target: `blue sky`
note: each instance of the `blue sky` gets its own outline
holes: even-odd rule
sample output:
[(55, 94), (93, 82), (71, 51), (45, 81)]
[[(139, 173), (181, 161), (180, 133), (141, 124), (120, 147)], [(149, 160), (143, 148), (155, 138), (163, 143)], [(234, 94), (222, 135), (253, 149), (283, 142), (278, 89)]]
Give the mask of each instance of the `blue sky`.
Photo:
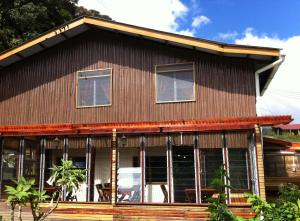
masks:
[(191, 28), (191, 22), (193, 18), (199, 15), (205, 15), (211, 22), (196, 29), (195, 36), (214, 40), (223, 40), (232, 42), (234, 39), (222, 39), (219, 37), (219, 33), (236, 33), (236, 37), (241, 37), (246, 28), (253, 27), (256, 33), (261, 35), (266, 34), (272, 36), (276, 36), (284, 39), (295, 35), (300, 34), (300, 0), (197, 0), (184, 0), (181, 2), (189, 8), (189, 10), (186, 16), (178, 19), (179, 26), (181, 30)]
[(98, 10), (100, 13), (108, 15), (115, 21), (176, 33), (224, 42), (248, 45), (282, 48), (282, 53), (286, 55), (286, 59), (277, 72), (264, 96), (258, 98), (257, 110), (264, 115), (285, 115), (290, 114), (295, 119), (293, 123), (300, 123), (300, 71), (299, 62), (300, 40), (300, 0), (79, 0), (79, 4), (88, 8)]

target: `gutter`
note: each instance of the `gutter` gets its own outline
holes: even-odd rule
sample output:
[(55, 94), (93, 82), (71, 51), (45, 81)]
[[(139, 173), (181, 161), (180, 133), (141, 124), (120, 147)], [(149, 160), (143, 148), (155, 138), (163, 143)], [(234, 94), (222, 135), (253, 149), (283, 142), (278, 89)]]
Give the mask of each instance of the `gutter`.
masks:
[[(255, 71), (255, 77), (256, 95), (256, 103), (258, 103), (259, 97), (264, 94), (265, 91), (269, 85), (274, 76), (278, 69), (280, 65), (284, 62), (285, 58), (285, 55), (281, 55), (278, 60), (274, 61), (274, 62), (263, 67)], [(273, 69), (269, 77), (269, 78), (266, 83), (265, 87), (263, 88), (262, 92), (260, 92), (259, 75), (264, 72), (270, 69)], [(261, 114), (257, 107), (257, 115), (260, 116)]]

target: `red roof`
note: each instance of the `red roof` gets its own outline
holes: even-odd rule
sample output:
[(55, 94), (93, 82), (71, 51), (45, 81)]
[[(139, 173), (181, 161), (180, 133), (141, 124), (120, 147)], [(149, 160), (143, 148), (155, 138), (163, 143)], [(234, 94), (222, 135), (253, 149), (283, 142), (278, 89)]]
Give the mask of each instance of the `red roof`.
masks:
[(288, 116), (275, 116), (232, 118), (210, 119), (199, 119), (183, 121), (184, 120), (176, 121), (168, 121), (146, 122), (133, 122), (111, 123), (80, 124), (59, 124), (37, 125), (0, 126), (0, 135), (7, 136), (43, 135), (52, 135), (63, 134), (67, 135), (74, 134), (111, 134), (113, 129), (120, 133), (135, 133), (158, 132), (179, 132), (183, 131), (187, 132), (198, 131), (210, 131), (233, 130), (238, 130), (253, 129), (255, 125), (270, 126), (292, 122), (292, 118), (289, 114)]
[(300, 150), (300, 143), (298, 142), (292, 142), (279, 139), (275, 138), (268, 137), (264, 137), (263, 139), (264, 143), (264, 146), (275, 146), (279, 148), (280, 149), (285, 148), (283, 149), (287, 148), (292, 151), (299, 150)]
[(300, 130), (300, 124), (288, 124), (284, 125), (280, 124), (282, 125), (277, 125), (272, 128), (277, 128), (283, 130)]

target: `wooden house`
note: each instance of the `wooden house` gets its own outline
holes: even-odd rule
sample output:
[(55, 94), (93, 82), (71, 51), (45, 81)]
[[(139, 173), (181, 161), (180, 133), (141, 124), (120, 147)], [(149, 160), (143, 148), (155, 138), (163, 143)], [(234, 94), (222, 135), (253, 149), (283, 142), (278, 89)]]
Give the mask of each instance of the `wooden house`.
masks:
[(263, 137), (264, 147), (264, 154), (265, 176), (265, 180), (266, 192), (267, 198), (271, 199), (278, 196), (278, 190), (281, 185), (286, 185), (290, 183), (300, 186), (300, 142), (293, 142), (280, 139), (272, 137)]
[[(291, 116), (256, 116), (256, 99), (267, 87), (283, 59), (279, 49), (227, 44), (195, 38), (89, 17), (82, 17), (45, 33), (31, 40), (0, 54), (0, 83), (1, 199), (5, 200), (4, 186), (11, 184), (11, 180), (22, 176), (35, 179), (39, 188), (50, 193), (54, 191), (47, 181), (50, 174), (49, 168), (63, 159), (71, 159), (76, 166), (87, 169), (87, 178), (80, 190), (70, 196), (66, 193), (56, 214), (62, 218), (81, 216), (104, 220), (116, 219), (120, 214), (126, 218), (155, 219), (197, 220), (207, 217), (207, 199), (216, 193), (211, 184), (214, 172), (223, 165), (231, 179), (225, 182), (233, 186), (234, 190), (224, 189), (229, 196), (227, 202), (234, 212), (247, 216), (249, 209), (243, 197), (243, 192), (252, 192), (265, 198), (263, 158), (260, 126), (283, 124), (291, 122)], [(5, 210), (4, 202), (0, 209)]]
[(273, 129), (278, 135), (280, 134), (287, 133), (285, 134), (289, 133), (291, 136), (292, 134), (296, 135), (300, 135), (300, 124), (289, 124), (285, 125), (277, 125), (273, 127)]

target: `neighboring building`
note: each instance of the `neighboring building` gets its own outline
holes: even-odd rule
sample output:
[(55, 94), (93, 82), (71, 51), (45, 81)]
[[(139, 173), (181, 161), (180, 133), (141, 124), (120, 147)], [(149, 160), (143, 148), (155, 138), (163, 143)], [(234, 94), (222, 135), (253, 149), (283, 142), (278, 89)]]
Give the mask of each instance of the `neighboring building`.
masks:
[(1, 176), (1, 199), (5, 199), (4, 185), (12, 184), (11, 180), (22, 176), (36, 179), (39, 188), (51, 193), (54, 189), (47, 183), (50, 173), (49, 168), (63, 159), (71, 159), (78, 167), (87, 169), (87, 179), (80, 191), (71, 197), (66, 193), (62, 200), (69, 202), (60, 207), (67, 218), (87, 215), (116, 217), (119, 212), (126, 217), (147, 217), (154, 220), (169, 217), (173, 220), (178, 217), (198, 220), (207, 216), (207, 199), (217, 192), (210, 185), (214, 172), (223, 165), (232, 179), (225, 181), (235, 188), (225, 190), (229, 195), (228, 203), (238, 214), (246, 216), (249, 211), (242, 192), (252, 192), (265, 198), (263, 158), (260, 127), (289, 123), (292, 116), (274, 116), (258, 117), (256, 113), (256, 98), (266, 89), (282, 60), (279, 49), (226, 44), (178, 35), (89, 17), (80, 18), (0, 54), (0, 94)]
[(289, 124), (285, 125), (279, 125), (273, 126), (274, 132), (275, 130), (277, 134), (282, 134), (283, 132), (287, 132), (291, 134), (294, 133), (292, 134), (300, 135), (300, 124)]
[(298, 185), (300, 188), (300, 142), (292, 142), (286, 141), (276, 138), (268, 137), (264, 137), (263, 141), (264, 143), (264, 159), (266, 187), (267, 197), (271, 198), (278, 196), (278, 189), (280, 185), (285, 185), (291, 183)]

